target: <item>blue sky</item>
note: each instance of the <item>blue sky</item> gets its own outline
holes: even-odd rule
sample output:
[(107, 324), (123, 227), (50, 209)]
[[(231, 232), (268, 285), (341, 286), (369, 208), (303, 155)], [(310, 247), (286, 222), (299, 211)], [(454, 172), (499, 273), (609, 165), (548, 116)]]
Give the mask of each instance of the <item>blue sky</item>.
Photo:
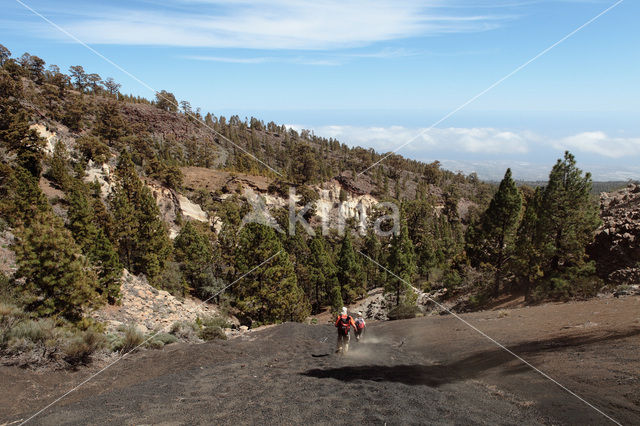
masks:
[[(215, 0), (183, 0), (171, 2), (152, 0), (116, 1), (112, 2), (20, 0), (85, 42), (152, 87), (167, 90), (216, 115), (254, 116), (299, 128), (312, 128), (318, 135), (331, 136), (353, 145), (371, 146), (381, 151), (392, 150), (423, 131), (423, 135), (398, 153), (426, 161), (440, 160), (450, 170), (476, 171), (484, 178), (499, 178), (510, 165), (518, 179), (544, 178), (557, 157), (570, 148), (583, 169), (592, 171), (596, 179), (640, 179), (640, 58), (639, 1), (625, 1), (430, 131), (424, 129), (613, 4), (617, 0), (453, 0), (449, 1), (375, 0), (297, 2), (292, 0), (241, 0), (227, 3)], [(153, 98), (149, 90), (42, 20), (15, 0), (1, 0), (0, 41), (17, 56), (27, 51), (63, 68), (79, 64), (105, 78), (111, 76), (123, 84), (123, 91)]]

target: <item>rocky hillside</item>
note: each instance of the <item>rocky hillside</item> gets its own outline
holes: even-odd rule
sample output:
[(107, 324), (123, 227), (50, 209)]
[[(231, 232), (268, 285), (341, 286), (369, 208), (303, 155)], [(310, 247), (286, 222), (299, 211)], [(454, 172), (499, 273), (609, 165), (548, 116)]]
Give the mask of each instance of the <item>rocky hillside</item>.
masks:
[(598, 230), (594, 242), (590, 248), (590, 253), (597, 263), (598, 274), (610, 284), (631, 284), (640, 283), (640, 185), (630, 184), (626, 188), (610, 193), (601, 193), (601, 216), (603, 223)]
[(218, 310), (209, 304), (205, 304), (201, 301), (189, 298), (179, 299), (165, 291), (154, 288), (142, 277), (137, 277), (124, 270), (120, 293), (122, 302), (118, 305), (108, 305), (91, 314), (93, 318), (105, 324), (108, 332), (114, 332), (123, 326), (133, 324), (144, 333), (151, 331), (169, 332), (174, 324), (178, 322), (192, 322), (204, 318), (215, 316), (219, 314)]

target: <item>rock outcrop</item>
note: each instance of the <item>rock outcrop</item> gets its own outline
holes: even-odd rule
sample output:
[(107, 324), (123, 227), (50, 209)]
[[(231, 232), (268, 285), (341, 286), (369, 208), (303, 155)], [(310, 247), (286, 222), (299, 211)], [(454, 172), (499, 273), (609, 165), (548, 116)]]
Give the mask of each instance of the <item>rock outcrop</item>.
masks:
[(601, 216), (603, 223), (596, 233), (595, 239), (588, 251), (590, 255), (596, 262), (599, 276), (604, 279), (610, 284), (631, 284), (640, 283), (640, 186), (632, 183), (625, 188), (614, 192), (601, 194)]
[(205, 304), (198, 300), (188, 298), (178, 299), (165, 291), (157, 289), (148, 284), (145, 278), (134, 276), (126, 270), (123, 273), (121, 291), (121, 305), (111, 306), (105, 306), (90, 315), (98, 321), (106, 323), (107, 331), (113, 332), (123, 325), (134, 324), (144, 332), (151, 330), (169, 331), (174, 323), (181, 321), (193, 322), (198, 317), (202, 318), (217, 315), (218, 311), (211, 305)]

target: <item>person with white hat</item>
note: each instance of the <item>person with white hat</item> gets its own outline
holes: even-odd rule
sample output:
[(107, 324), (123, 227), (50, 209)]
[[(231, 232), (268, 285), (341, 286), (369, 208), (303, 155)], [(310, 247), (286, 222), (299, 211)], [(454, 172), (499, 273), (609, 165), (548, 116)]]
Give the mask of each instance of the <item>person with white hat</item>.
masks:
[(346, 354), (349, 348), (350, 330), (353, 325), (355, 330), (355, 323), (352, 317), (348, 315), (347, 308), (343, 307), (341, 311), (341, 315), (338, 316), (334, 326), (337, 328), (338, 334), (336, 353)]
[(355, 320), (354, 333), (356, 340), (356, 341), (360, 341), (361, 338), (363, 338), (366, 325), (363, 315), (361, 311), (359, 311)]

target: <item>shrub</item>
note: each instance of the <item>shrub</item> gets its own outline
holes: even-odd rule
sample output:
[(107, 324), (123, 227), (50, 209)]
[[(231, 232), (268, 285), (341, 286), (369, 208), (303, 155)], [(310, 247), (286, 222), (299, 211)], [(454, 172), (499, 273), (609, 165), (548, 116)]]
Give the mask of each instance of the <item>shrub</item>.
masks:
[(178, 338), (173, 335), (165, 333), (158, 333), (148, 340), (145, 346), (154, 349), (159, 349), (169, 344), (177, 342)]
[(102, 142), (100, 138), (95, 136), (82, 136), (76, 139), (76, 145), (79, 152), (88, 160), (92, 160), (99, 164), (107, 162), (111, 154), (108, 146)]
[(4, 303), (0, 303), (0, 349), (5, 348), (11, 336), (11, 332), (15, 326), (26, 319), (27, 315), (15, 305)]
[(183, 297), (187, 291), (187, 284), (178, 263), (177, 262), (167, 261), (165, 267), (160, 275), (153, 280), (152, 285), (157, 288), (159, 288), (168, 292), (174, 296)]
[(124, 336), (114, 342), (112, 349), (115, 351), (120, 351), (123, 355), (135, 349), (139, 346), (144, 342), (144, 335), (137, 329), (135, 325), (132, 324), (124, 328)]
[(191, 323), (183, 321), (173, 323), (170, 333), (180, 339), (188, 341), (193, 341), (198, 339), (199, 326), (195, 323)]
[(9, 333), (9, 341), (7, 349), (8, 354), (14, 356), (18, 356), (22, 355), (23, 360), (22, 365), (41, 364), (57, 360), (58, 356), (65, 338), (65, 333), (63, 329), (56, 326), (53, 320), (49, 319), (42, 319), (40, 320), (28, 320), (18, 323)]
[(231, 325), (226, 319), (217, 316), (213, 316), (202, 319), (200, 323), (201, 324), (199, 333), (198, 334), (201, 339), (207, 341), (218, 339), (226, 340), (227, 337), (224, 331), (225, 328), (229, 328)]
[(421, 312), (419, 308), (414, 305), (402, 304), (395, 307), (388, 312), (388, 317), (390, 320), (394, 320), (407, 319), (414, 318)]
[(78, 334), (70, 339), (63, 349), (63, 359), (72, 366), (89, 364), (92, 356), (96, 351), (105, 347), (107, 340), (103, 334), (91, 329), (90, 329)]
[(226, 328), (230, 328), (231, 324), (224, 318), (219, 316), (213, 316), (209, 317), (206, 317), (202, 319), (202, 326), (207, 327), (218, 327), (223, 329)]
[(207, 341), (218, 339), (226, 340), (227, 337), (222, 328), (217, 326), (211, 326), (207, 327), (203, 327), (198, 334), (201, 339)]

